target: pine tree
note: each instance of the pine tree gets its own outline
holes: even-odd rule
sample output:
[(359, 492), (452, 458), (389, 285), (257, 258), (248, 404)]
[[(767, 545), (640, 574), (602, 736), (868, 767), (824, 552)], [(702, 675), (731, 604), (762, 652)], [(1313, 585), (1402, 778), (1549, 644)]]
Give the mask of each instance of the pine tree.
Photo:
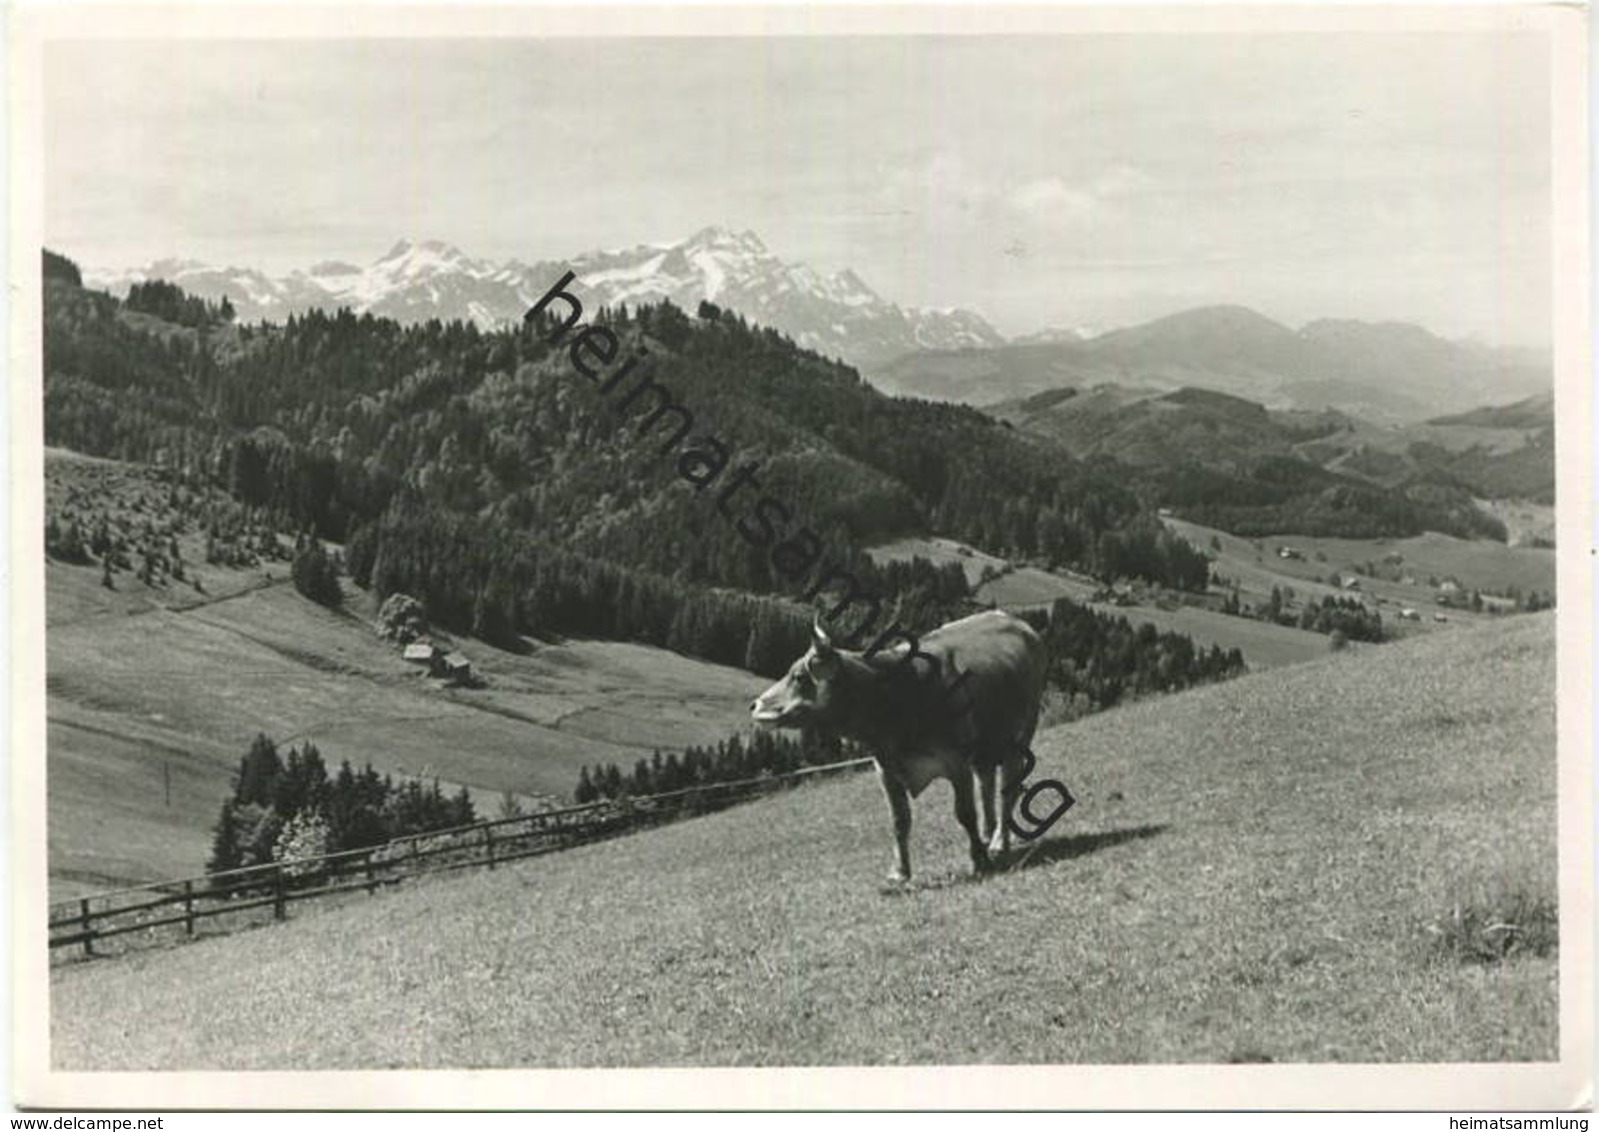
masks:
[(292, 580), (297, 590), (311, 600), (330, 607), (340, 604), (343, 596), (338, 580), (336, 567), (318, 539), (310, 538), (295, 556), (291, 570)]
[(241, 763), (234, 799), (239, 804), (253, 804), (267, 807), (272, 805), (278, 779), (283, 773), (283, 764), (274, 743), (264, 734), (258, 733)]
[[(210, 854), (204, 870), (208, 873), (218, 873), (238, 868), (241, 863), (241, 853), (235, 821), (233, 800), (229, 799), (223, 802), (218, 819), (213, 828), (213, 836)], [(226, 880), (218, 883), (220, 887), (228, 887)]]

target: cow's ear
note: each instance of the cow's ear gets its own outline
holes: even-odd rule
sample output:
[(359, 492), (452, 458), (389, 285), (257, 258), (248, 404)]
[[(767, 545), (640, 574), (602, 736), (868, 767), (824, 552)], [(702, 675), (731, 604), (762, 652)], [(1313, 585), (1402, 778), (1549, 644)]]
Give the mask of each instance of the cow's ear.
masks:
[(829, 655), (834, 651), (834, 644), (818, 618), (813, 623), (813, 646), (818, 655), (824, 656)]

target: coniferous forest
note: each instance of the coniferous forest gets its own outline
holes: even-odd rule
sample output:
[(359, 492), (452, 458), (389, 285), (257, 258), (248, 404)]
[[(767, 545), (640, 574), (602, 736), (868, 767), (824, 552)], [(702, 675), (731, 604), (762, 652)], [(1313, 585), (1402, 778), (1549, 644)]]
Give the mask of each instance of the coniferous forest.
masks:
[[(356, 772), (346, 760), (331, 776), (317, 746), (309, 742), (290, 748), (285, 758), (271, 739), (258, 733), (240, 762), (231, 796), (225, 799), (212, 830), (212, 849), (205, 870), (213, 874), (255, 865), (372, 847), (404, 835), (452, 828), (473, 823), (477, 817), (469, 792), (464, 788), (447, 797), (436, 779), (428, 784), (411, 777), (396, 783), (391, 776), (377, 774), (370, 765)], [(217, 883), (224, 888), (249, 883), (248, 879), (222, 878)]]
[[(292, 317), (283, 325), (244, 326), (157, 289), (147, 303), (184, 321), (148, 320), (125, 302), (74, 285), (62, 266), (47, 277), (45, 324), (47, 441), (98, 455), (166, 465), (220, 479), (246, 504), (269, 506), (327, 539), (341, 542), (378, 523), (397, 500), (483, 518), (569, 548), (697, 582), (763, 592), (782, 581), (686, 484), (572, 371), (565, 355), (528, 330), (485, 332), (465, 323), (403, 325), (346, 311)], [(1203, 559), (1163, 540), (1151, 514), (1115, 469), (1095, 471), (964, 406), (887, 398), (853, 371), (725, 311), (708, 321), (664, 304), (596, 314), (629, 342), (646, 343), (659, 365), (655, 376), (745, 460), (760, 461), (768, 488), (781, 494), (836, 559), (874, 540), (932, 528), (986, 548), (1094, 570), (1108, 553), (1116, 569), (1171, 585), (1203, 584)]]

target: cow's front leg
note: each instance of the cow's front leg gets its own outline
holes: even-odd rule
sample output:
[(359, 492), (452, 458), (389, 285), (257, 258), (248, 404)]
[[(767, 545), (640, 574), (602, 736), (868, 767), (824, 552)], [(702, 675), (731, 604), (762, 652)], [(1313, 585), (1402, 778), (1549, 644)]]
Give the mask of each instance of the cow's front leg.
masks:
[(990, 865), (988, 853), (978, 825), (972, 774), (960, 773), (953, 778), (956, 818), (968, 835), (970, 852), (975, 873), (981, 874), (989, 871)]
[(898, 882), (908, 882), (912, 876), (909, 855), (909, 837), (911, 825), (911, 810), (909, 793), (904, 785), (888, 773), (880, 770), (880, 779), (892, 816), (895, 841), (896, 865), (894, 872), (890, 874), (890, 880)]

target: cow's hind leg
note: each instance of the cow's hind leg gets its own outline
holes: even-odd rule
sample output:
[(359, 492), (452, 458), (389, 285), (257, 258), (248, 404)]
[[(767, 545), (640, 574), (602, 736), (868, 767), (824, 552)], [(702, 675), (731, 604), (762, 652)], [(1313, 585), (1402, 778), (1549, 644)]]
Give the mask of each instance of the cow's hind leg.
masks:
[(990, 866), (988, 854), (979, 830), (972, 775), (968, 773), (959, 773), (953, 777), (956, 818), (968, 835), (970, 852), (974, 870), (980, 874), (988, 871)]
[(880, 780), (891, 811), (895, 841), (896, 863), (895, 871), (890, 874), (890, 879), (899, 882), (909, 881), (911, 874), (909, 854), (909, 836), (911, 825), (911, 811), (909, 794), (904, 785), (886, 773), (880, 772)]
[(995, 811), (996, 768), (991, 765), (982, 765), (976, 770), (981, 822), (980, 832), (986, 841), (991, 839), (996, 831)]
[(1031, 760), (1021, 753), (1006, 753), (1001, 762), (1001, 780), (998, 825), (990, 835), (989, 850), (998, 855), (1008, 854), (1011, 843), (1010, 819), (1029, 770)]

